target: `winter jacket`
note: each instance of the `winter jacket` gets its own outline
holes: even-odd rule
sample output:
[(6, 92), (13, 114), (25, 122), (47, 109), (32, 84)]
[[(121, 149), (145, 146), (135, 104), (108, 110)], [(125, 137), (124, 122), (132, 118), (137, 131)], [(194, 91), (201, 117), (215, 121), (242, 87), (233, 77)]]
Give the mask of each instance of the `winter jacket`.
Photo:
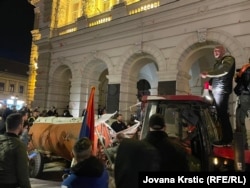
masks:
[(154, 146), (158, 151), (161, 159), (160, 160), (160, 171), (175, 171), (180, 172), (189, 171), (189, 168), (188, 157), (184, 150), (183, 150), (178, 146), (171, 142), (167, 134), (163, 131), (149, 131), (147, 135), (144, 140)]
[(31, 188), (31, 185), (29, 179), (29, 172), (28, 161), (27, 148), (25, 144), (20, 140), (18, 136), (12, 133), (6, 133), (2, 135), (0, 135), (0, 187), (2, 187), (5, 183), (5, 187), (12, 187), (9, 185), (15, 185), (15, 184), (20, 186), (20, 188)]
[(62, 182), (61, 187), (62, 188), (108, 188), (108, 184), (109, 178), (108, 172), (101, 161), (92, 155), (91, 157), (83, 161), (79, 162), (74, 166), (71, 169), (71, 174)]
[(232, 93), (233, 85), (233, 79), (235, 72), (235, 61), (234, 57), (230, 56), (224, 56), (224, 57), (216, 62), (213, 70), (207, 72), (207, 76), (211, 78), (212, 78), (212, 90), (213, 92), (226, 93), (230, 94)]
[(157, 149), (150, 144), (146, 142), (129, 138), (125, 138), (120, 144), (118, 148), (117, 155), (115, 161), (115, 167), (114, 172), (115, 182), (116, 188), (138, 188), (139, 186), (139, 176), (140, 172), (154, 172), (158, 171), (160, 167), (158, 166), (160, 165), (159, 160), (159, 155)]
[(243, 94), (241, 95), (250, 95), (250, 65), (249, 63), (245, 65), (239, 70), (239, 71), (236, 78), (235, 77), (235, 81), (237, 84), (234, 89), (235, 94), (239, 96), (239, 95)]

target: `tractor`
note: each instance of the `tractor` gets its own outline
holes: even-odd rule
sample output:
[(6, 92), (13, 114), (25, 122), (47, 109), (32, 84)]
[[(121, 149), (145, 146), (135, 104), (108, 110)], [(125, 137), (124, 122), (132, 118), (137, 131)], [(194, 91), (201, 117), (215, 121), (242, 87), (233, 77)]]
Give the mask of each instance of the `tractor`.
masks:
[(217, 120), (215, 107), (202, 96), (188, 95), (172, 95), (154, 96), (143, 96), (142, 101), (142, 108), (144, 112), (143, 117), (142, 127), (140, 139), (144, 139), (149, 129), (148, 121), (151, 115), (155, 113), (160, 113), (165, 117), (166, 125), (166, 131), (169, 137), (177, 144), (184, 148), (189, 155), (190, 169), (192, 171), (245, 171), (250, 170), (250, 150), (243, 147), (241, 143), (242, 137), (240, 133), (236, 132), (234, 134), (234, 141), (232, 146), (227, 146), (219, 147), (212, 144), (220, 139), (220, 127)]

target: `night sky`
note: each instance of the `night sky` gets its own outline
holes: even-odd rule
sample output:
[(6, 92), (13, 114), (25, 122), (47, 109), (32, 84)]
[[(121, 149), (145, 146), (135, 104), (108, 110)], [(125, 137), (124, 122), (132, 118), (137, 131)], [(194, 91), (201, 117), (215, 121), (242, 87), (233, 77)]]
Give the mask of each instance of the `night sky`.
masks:
[(31, 45), (32, 38), (31, 31), (33, 29), (34, 19), (34, 5), (29, 4), (27, 0), (0, 0), (0, 57), (9, 59), (23, 63), (29, 64), (30, 59)]

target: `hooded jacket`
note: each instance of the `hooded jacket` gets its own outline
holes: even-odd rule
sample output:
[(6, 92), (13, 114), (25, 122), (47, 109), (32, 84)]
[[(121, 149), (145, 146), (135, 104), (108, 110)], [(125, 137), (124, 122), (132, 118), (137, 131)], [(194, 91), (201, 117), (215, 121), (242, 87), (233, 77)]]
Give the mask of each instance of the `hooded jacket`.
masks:
[(108, 188), (109, 176), (107, 171), (104, 166), (101, 162), (100, 160), (93, 156), (91, 156), (91, 157), (83, 161), (79, 162), (74, 166), (71, 169), (71, 174), (62, 182), (61, 187), (62, 188)]

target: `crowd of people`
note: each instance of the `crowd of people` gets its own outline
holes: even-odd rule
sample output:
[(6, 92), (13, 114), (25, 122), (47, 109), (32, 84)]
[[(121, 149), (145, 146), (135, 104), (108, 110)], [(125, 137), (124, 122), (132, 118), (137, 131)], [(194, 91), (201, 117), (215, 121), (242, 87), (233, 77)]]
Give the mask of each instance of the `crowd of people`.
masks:
[[(29, 170), (29, 159), (27, 153), (27, 148), (29, 140), (29, 136), (28, 133), (29, 129), (33, 124), (36, 119), (40, 116), (58, 116), (55, 106), (47, 111), (40, 112), (38, 107), (32, 110), (25, 106), (18, 110), (14, 108), (10, 108), (5, 105), (3, 105), (0, 111), (0, 174), (0, 187), (13, 188), (18, 188), (16, 187), (25, 188), (31, 188)], [(70, 117), (69, 114), (64, 114), (64, 116)], [(65, 111), (69, 109), (67, 109), (63, 112), (66, 113)]]
[[(112, 182), (112, 178), (106, 166), (95, 156), (91, 156), (92, 144), (88, 138), (80, 138), (75, 144), (72, 151), (77, 163), (71, 167), (69, 175), (63, 180), (61, 187), (64, 188), (76, 188), (80, 187), (95, 188), (125, 188), (129, 187), (138, 188), (138, 178), (139, 172), (145, 171), (149, 172), (150, 171), (154, 172), (159, 171), (180, 171), (184, 172), (189, 171), (188, 154), (178, 145), (174, 144), (165, 132), (166, 126), (164, 117), (160, 114), (154, 114), (150, 117), (149, 122), (150, 130), (146, 138), (142, 140), (127, 138), (121, 131), (125, 129), (119, 129), (117, 136), (117, 145), (113, 148), (108, 148), (107, 151), (109, 155), (116, 155), (114, 159), (114, 181)], [(118, 126), (117, 121), (112, 124), (120, 127), (122, 120), (122, 115), (118, 114), (116, 119), (119, 120)], [(178, 163), (175, 163), (177, 159)]]
[[(115, 149), (116, 155), (114, 169), (115, 188), (138, 187), (139, 172), (147, 171), (156, 172), (162, 171), (175, 172), (173, 171), (184, 172), (190, 171), (190, 166), (188, 159), (188, 153), (184, 151), (184, 149), (172, 142), (169, 138), (165, 130), (166, 128), (164, 117), (160, 114), (153, 114), (149, 119), (149, 131), (143, 140), (139, 140), (122, 137), (118, 145)], [(229, 99), (233, 91), (239, 98), (239, 102), (236, 113), (236, 131), (243, 131), (244, 141), (247, 149), (247, 137), (245, 123), (245, 118), (250, 115), (250, 58), (248, 63), (237, 70), (235, 70), (235, 58), (226, 51), (225, 47), (220, 45), (215, 47), (213, 53), (216, 61), (212, 70), (206, 71), (201, 73), (201, 78), (209, 78), (213, 98), (217, 113), (217, 117), (220, 123), (221, 131), (220, 140), (214, 143), (215, 146), (227, 146), (232, 144), (233, 138), (233, 130), (229, 114)], [(118, 114), (116, 121), (110, 126), (118, 133), (129, 127), (123, 122), (121, 114)], [(233, 81), (237, 82), (236, 85), (233, 89)]]
[(50, 109), (49, 110), (45, 110), (45, 109), (41, 111), (39, 107), (35, 107), (34, 109), (26, 107), (28, 106), (26, 105), (24, 105), (21, 109), (17, 110), (14, 106), (10, 108), (5, 104), (4, 103), (0, 109), (0, 134), (5, 132), (5, 128), (4, 123), (8, 115), (12, 114), (13, 113), (19, 113), (26, 114), (27, 116), (27, 118), (24, 123), (25, 123), (25, 125), (31, 126), (35, 120), (39, 117), (47, 117), (51, 116), (60, 117), (73, 117), (70, 112), (68, 108), (68, 105), (65, 109), (62, 114), (59, 114), (55, 106), (50, 107)]
[[(149, 121), (150, 127), (150, 131), (148, 136), (145, 140), (141, 140), (126, 138), (124, 134), (119, 134), (119, 132), (127, 128), (122, 126), (125, 124), (122, 119), (122, 115), (118, 113), (117, 118), (113, 125), (124, 127), (122, 129), (117, 129), (117, 139), (118, 143), (112, 152), (116, 155), (113, 162), (115, 163), (115, 170), (114, 187), (126, 187), (129, 185), (136, 188), (136, 175), (140, 170), (154, 171), (175, 170), (171, 166), (178, 155), (183, 162), (178, 164), (181, 167), (176, 169), (180, 170), (186, 170), (187, 165), (186, 160), (185, 153), (182, 152), (169, 142), (167, 135), (165, 132), (165, 120), (160, 114), (156, 114), (151, 117)], [(24, 142), (25, 139), (20, 139), (22, 135), (25, 131), (26, 125), (24, 122), (28, 120), (28, 113), (23, 113), (24, 111), (10, 113), (6, 119), (6, 129), (5, 133), (0, 135), (0, 148), (3, 148), (0, 153), (0, 164), (6, 163), (0, 167), (0, 187), (22, 187), (27, 188), (31, 187), (29, 179), (27, 148), (27, 143)], [(76, 162), (70, 169), (70, 174), (62, 181), (61, 188), (77, 188), (82, 186), (92, 188), (105, 188), (112, 187), (110, 181), (111, 178), (107, 168), (103, 162), (95, 156), (92, 155), (92, 142), (87, 138), (84, 137), (77, 140), (72, 150), (72, 153)], [(171, 152), (173, 157), (169, 158), (167, 163), (165, 159), (166, 152)], [(127, 173), (130, 174), (130, 181), (122, 176)], [(159, 140), (163, 145), (157, 145)], [(125, 163), (128, 168), (122, 168)], [(14, 165), (13, 161), (17, 162), (18, 165)], [(135, 153), (137, 157), (134, 159)], [(160, 139), (157, 141), (153, 139)], [(125, 156), (123, 152), (127, 153)], [(151, 137), (151, 135), (157, 134)]]
[[(120, 132), (133, 125), (133, 120), (126, 124), (123, 119), (122, 114), (117, 114), (116, 119), (110, 126), (117, 134), (117, 143), (114, 148), (109, 148), (106, 153), (113, 156), (112, 160), (114, 163), (114, 185), (111, 185), (111, 177), (107, 168), (103, 162), (95, 156), (92, 155), (92, 150), (93, 144), (88, 138), (84, 137), (77, 140), (72, 149), (72, 153), (76, 162), (70, 169), (68, 176), (63, 179), (61, 185), (62, 188), (76, 188), (80, 187), (91, 188), (111, 188), (112, 186), (118, 188), (138, 187), (139, 172), (157, 172), (161, 171), (176, 172), (185, 172), (190, 171), (188, 156), (189, 154), (181, 147), (172, 142), (169, 138), (165, 130), (167, 129), (164, 117), (157, 113), (150, 116), (149, 121), (149, 130), (145, 138), (141, 140), (128, 138)], [(243, 131), (244, 145), (248, 148), (245, 122), (245, 118), (250, 115), (250, 58), (248, 64), (244, 65), (239, 69), (235, 70), (235, 58), (228, 54), (224, 46), (215, 46), (213, 53), (216, 61), (212, 70), (204, 71), (199, 75), (204, 79), (208, 78), (211, 85), (211, 89), (218, 118), (221, 128), (221, 140), (213, 145), (228, 145), (232, 143), (233, 137), (233, 129), (229, 117), (228, 108), (229, 98), (233, 91), (238, 96), (239, 100), (236, 113), (236, 131)], [(28, 159), (27, 152), (27, 134), (29, 127), (40, 116), (59, 116), (55, 107), (47, 111), (39, 112), (39, 109), (30, 110), (25, 107), (19, 111), (15, 111), (11, 110), (6, 107), (1, 114), (4, 125), (1, 129), (0, 140), (0, 187), (13, 187), (30, 188)], [(68, 117), (72, 117), (67, 108), (61, 116)], [(98, 111), (98, 117), (104, 113), (99, 106)], [(233, 81), (237, 83), (233, 89)]]
[[(2, 122), (0, 138), (0, 148), (2, 149), (0, 153), (0, 187), (15, 187), (27, 188), (31, 187), (29, 180), (29, 169), (28, 165), (29, 159), (27, 153), (27, 147), (29, 140), (28, 131), (38, 117), (58, 116), (56, 108), (52, 107), (47, 111), (43, 110), (41, 113), (38, 107), (32, 110), (25, 106), (19, 110), (11, 109), (4, 105), (0, 112)], [(77, 164), (72, 167), (69, 178), (65, 179), (62, 184), (62, 187), (76, 187), (76, 185), (84, 185), (87, 187), (100, 187), (107, 188), (109, 183), (107, 179), (109, 180), (107, 170), (103, 163), (96, 157), (91, 155), (92, 143), (87, 138), (83, 138), (76, 143), (72, 151), (76, 160)], [(116, 123), (121, 123), (126, 127), (123, 127), (117, 131), (125, 129), (127, 127), (123, 121), (121, 114), (118, 114)], [(63, 113), (62, 117), (73, 117), (66, 108)], [(80, 179), (80, 184), (79, 184), (77, 176), (83, 176), (86, 178)], [(116, 139), (119, 140), (119, 135)], [(101, 178), (98, 177), (102, 174)], [(94, 180), (88, 180), (94, 178)]]

